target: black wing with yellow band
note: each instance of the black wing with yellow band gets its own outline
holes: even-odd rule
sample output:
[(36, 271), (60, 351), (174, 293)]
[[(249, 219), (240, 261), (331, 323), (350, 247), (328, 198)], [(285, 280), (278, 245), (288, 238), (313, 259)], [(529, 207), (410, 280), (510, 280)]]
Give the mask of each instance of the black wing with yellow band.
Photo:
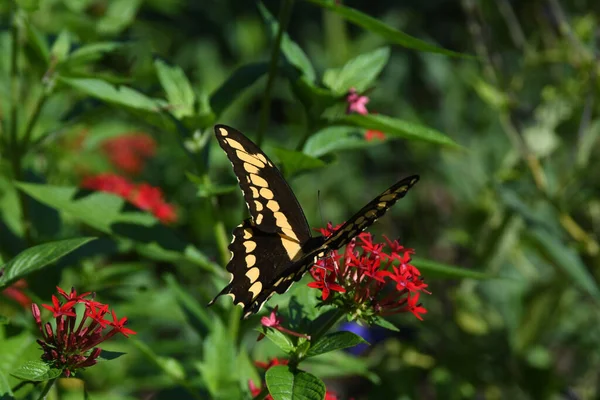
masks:
[(279, 171), (267, 156), (249, 139), (240, 132), (228, 126), (216, 125), (215, 130), (217, 139), (233, 166), (251, 216), (233, 230), (233, 241), (229, 246), (231, 257), (226, 269), (233, 275), (231, 281), (208, 305), (212, 305), (220, 295), (230, 295), (235, 303), (243, 306), (244, 318), (259, 311), (263, 304), (273, 295), (287, 291), (293, 282), (298, 281), (320, 256), (345, 245), (380, 217), (418, 181), (419, 177), (415, 175), (401, 180), (366, 205), (329, 238), (312, 237), (304, 213), (291, 189)]

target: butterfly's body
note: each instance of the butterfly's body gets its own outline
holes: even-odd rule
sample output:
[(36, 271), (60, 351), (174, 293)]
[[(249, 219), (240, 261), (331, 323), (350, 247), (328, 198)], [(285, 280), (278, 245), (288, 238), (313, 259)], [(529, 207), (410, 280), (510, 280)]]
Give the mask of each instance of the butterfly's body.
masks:
[(401, 180), (370, 202), (351, 218), (330, 237), (312, 237), (306, 218), (295, 196), (277, 168), (257, 146), (240, 132), (228, 126), (216, 125), (215, 132), (219, 143), (232, 163), (252, 218), (244, 220), (233, 232), (233, 240), (229, 247), (232, 257), (226, 268), (232, 275), (232, 280), (209, 304), (213, 303), (222, 294), (232, 295), (234, 304), (241, 304), (244, 309), (244, 318), (259, 311), (263, 304), (275, 293), (283, 293), (313, 265), (317, 257), (322, 256), (345, 245), (382, 215), (418, 181), (419, 177), (415, 175)]

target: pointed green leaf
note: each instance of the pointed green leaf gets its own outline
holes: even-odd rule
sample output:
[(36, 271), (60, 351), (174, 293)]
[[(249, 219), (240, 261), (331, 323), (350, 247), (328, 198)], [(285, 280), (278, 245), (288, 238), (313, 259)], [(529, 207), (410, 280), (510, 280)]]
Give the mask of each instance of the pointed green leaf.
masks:
[(315, 343), (311, 346), (306, 356), (310, 357), (326, 353), (333, 351), (356, 346), (357, 345), (363, 343), (369, 343), (360, 336), (348, 331), (341, 331), (328, 334), (322, 337)]
[(45, 37), (32, 22), (29, 18), (23, 20), (27, 31), (28, 41), (29, 44), (47, 65), (50, 59), (50, 50), (47, 42)]
[(109, 360), (113, 360), (127, 354), (128, 353), (121, 352), (109, 351), (102, 349), (102, 350), (99, 357), (100, 359)]
[(159, 79), (164, 90), (165, 90), (170, 107), (169, 108), (172, 114), (176, 117), (180, 119), (185, 116), (190, 116), (194, 114), (195, 94), (188, 79), (182, 69), (176, 66), (171, 66), (160, 60), (156, 60), (155, 65)]
[[(291, 39), (288, 34), (284, 32), (282, 37), (281, 50), (287, 61), (299, 70), (306, 79), (310, 82), (314, 82), (316, 78), (315, 70), (307, 56), (298, 44)], [(277, 20), (260, 1), (257, 5), (262, 16), (270, 30), (271, 35), (274, 39), (279, 29), (279, 24)]]
[(295, 348), (291, 340), (283, 333), (275, 329), (271, 328), (264, 328), (256, 330), (261, 333), (262, 333), (271, 341), (287, 354), (290, 354)]
[(348, 61), (343, 67), (336, 69), (330, 69), (325, 72), (323, 78), (323, 84), (328, 87), (333, 91), (339, 94), (347, 93), (350, 88), (354, 88), (359, 92), (366, 90), (372, 85), (377, 77), (388, 62), (390, 50), (387, 46), (367, 53), (364, 53)]
[(376, 114), (360, 115), (362, 114), (350, 114), (331, 122), (337, 125), (349, 125), (361, 127), (370, 130), (377, 130), (382, 132), (387, 136), (424, 141), (456, 148), (460, 148), (451, 138), (432, 128), (412, 122), (398, 119), (387, 116)]
[(69, 32), (63, 29), (60, 33), (53, 44), (50, 52), (52, 57), (59, 63), (65, 60), (70, 50), (71, 46), (71, 41)]
[(354, 24), (381, 36), (393, 43), (400, 45), (404, 47), (421, 51), (436, 53), (452, 56), (465, 57), (471, 58), (471, 56), (464, 55), (460, 53), (444, 49), (413, 37), (389, 26), (377, 19), (352, 8), (326, 1), (327, 0), (308, 0), (308, 1), (321, 7), (332, 11), (348, 21)]
[(399, 332), (400, 330), (393, 324), (382, 317), (378, 316), (375, 321), (375, 324), (389, 330)]
[(420, 270), (426, 279), (457, 279), (465, 278), (482, 280), (483, 279), (490, 279), (494, 277), (488, 274), (459, 267), (445, 264), (422, 258), (412, 258), (412, 264)]
[(301, 152), (280, 148), (271, 148), (268, 154), (273, 154), (278, 162), (282, 165), (282, 169), (286, 176), (292, 176), (297, 173), (303, 171), (322, 167), (326, 165), (322, 160), (305, 154)]
[(22, 365), (16, 370), (11, 373), (11, 375), (22, 380), (28, 381), (41, 382), (60, 377), (62, 373), (62, 370), (54, 368), (52, 368), (47, 364), (41, 361), (28, 361)]
[(89, 63), (98, 60), (106, 54), (122, 47), (122, 44), (114, 42), (97, 42), (80, 47), (72, 52), (64, 64), (65, 65), (71, 66)]
[(96, 238), (77, 238), (46, 243), (29, 248), (22, 252), (2, 266), (4, 272), (0, 278), (0, 286), (5, 286), (18, 279), (32, 272), (43, 268), (53, 263), (62, 257)]
[(210, 97), (210, 104), (216, 116), (218, 116), (247, 88), (256, 82), (260, 78), (268, 72), (268, 64), (264, 62), (259, 63), (253, 63), (245, 65), (235, 70), (223, 84), (219, 88), (214, 91)]
[(304, 371), (298, 370), (293, 371), (287, 366), (273, 366), (267, 370), (265, 377), (266, 383), (270, 393), (274, 400), (323, 400), (326, 392), (325, 384), (320, 379), (313, 375)]
[(87, 78), (76, 78), (60, 77), (59, 81), (70, 86), (75, 89), (109, 103), (125, 106), (131, 108), (153, 112), (157, 112), (166, 106), (165, 102), (158, 99), (151, 98), (134, 89), (124, 86), (117, 87), (103, 80)]

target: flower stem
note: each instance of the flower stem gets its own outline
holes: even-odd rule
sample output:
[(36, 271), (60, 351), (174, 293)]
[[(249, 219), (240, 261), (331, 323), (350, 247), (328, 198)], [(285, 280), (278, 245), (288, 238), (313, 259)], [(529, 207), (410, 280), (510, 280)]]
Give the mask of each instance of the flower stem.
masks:
[(290, 18), (294, 0), (284, 0), (278, 16), (278, 29), (272, 49), (266, 86), (262, 99), (260, 114), (259, 119), (259, 124), (257, 132), (256, 144), (260, 147), (263, 141), (265, 132), (267, 128), (270, 115), (270, 110), (272, 91), (277, 73), (281, 45), (282, 39)]
[(46, 397), (48, 393), (54, 384), (56, 382), (57, 378), (53, 378), (46, 382), (46, 384), (39, 397), (38, 396), (38, 400), (44, 400)]
[(257, 394), (254, 398), (253, 396), (253, 400), (260, 400), (264, 399), (269, 392), (267, 386), (265, 385), (262, 390), (261, 390), (259, 394)]

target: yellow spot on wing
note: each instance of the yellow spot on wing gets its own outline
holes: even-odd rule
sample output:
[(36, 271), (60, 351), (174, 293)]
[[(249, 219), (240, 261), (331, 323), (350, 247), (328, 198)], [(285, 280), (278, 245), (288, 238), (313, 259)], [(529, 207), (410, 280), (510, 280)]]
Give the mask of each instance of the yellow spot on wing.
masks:
[(243, 242), (244, 247), (246, 248), (246, 252), (249, 253), (250, 253), (257, 247), (256, 242), (248, 240), (248, 241)]
[(256, 298), (261, 291), (262, 289), (262, 283), (260, 282), (256, 282), (247, 290), (253, 294), (252, 299), (253, 300)]
[(238, 150), (244, 151), (244, 152), (246, 151), (242, 145), (242, 144), (237, 141), (234, 140), (230, 138), (225, 140), (229, 146)]
[(249, 268), (253, 267), (256, 262), (256, 256), (255, 256), (251, 254), (245, 257), (246, 267)]
[(239, 159), (243, 161), (251, 164), (259, 168), (263, 168), (265, 167), (265, 163), (243, 151), (237, 150), (236, 149), (236, 154)]
[(246, 272), (246, 275), (249, 279), (251, 283), (254, 283), (258, 278), (260, 274), (260, 272), (259, 268), (255, 267), (253, 267)]
[(219, 131), (222, 136), (228, 136), (228, 131), (226, 129), (222, 128), (220, 128)]
[(396, 199), (396, 195), (394, 194), (389, 194), (384, 196), (383, 196), (378, 200), (386, 202)]
[(258, 175), (254, 174), (250, 174), (250, 180), (256, 185), (264, 188), (265, 187), (269, 186), (268, 185), (267, 181)]
[(271, 211), (275, 212), (279, 211), (280, 208), (279, 203), (273, 200), (269, 200), (267, 204), (267, 209), (268, 207)]
[(259, 193), (258, 189), (253, 186), (250, 186), (250, 189), (252, 193), (252, 197), (255, 198), (259, 198)]
[(263, 210), (263, 206), (260, 202), (255, 200), (255, 202), (254, 200), (255, 206), (257, 211), (261, 211)]
[(257, 174), (259, 171), (259, 169), (255, 166), (249, 163), (244, 163), (244, 169), (247, 171), (245, 172)]
[(257, 153), (258, 154), (254, 154), (254, 156), (266, 164), (267, 164), (267, 160), (265, 156), (263, 154)]
[(261, 224), (263, 219), (263, 215), (262, 214), (258, 214), (256, 218), (256, 224)]
[(247, 229), (244, 229), (244, 234), (243, 238), (246, 239), (248, 239), (252, 237), (252, 232), (249, 228), (245, 228)]
[(279, 211), (274, 213), (274, 216), (276, 220), (276, 225), (281, 228), (286, 228), (291, 229), (291, 226), (288, 221), (286, 216), (281, 212), (280, 213)]
[(294, 259), (297, 255), (301, 249), (301, 245), (296, 241), (291, 239), (285, 235), (278, 234), (281, 238), (282, 244), (286, 251), (290, 260)]
[(385, 208), (387, 205), (387, 203), (383, 202), (379, 202), (381, 203), (378, 203), (377, 207), (380, 208)]
[(260, 195), (266, 199), (273, 199), (274, 197), (274, 195), (272, 191), (264, 187), (260, 189)]

